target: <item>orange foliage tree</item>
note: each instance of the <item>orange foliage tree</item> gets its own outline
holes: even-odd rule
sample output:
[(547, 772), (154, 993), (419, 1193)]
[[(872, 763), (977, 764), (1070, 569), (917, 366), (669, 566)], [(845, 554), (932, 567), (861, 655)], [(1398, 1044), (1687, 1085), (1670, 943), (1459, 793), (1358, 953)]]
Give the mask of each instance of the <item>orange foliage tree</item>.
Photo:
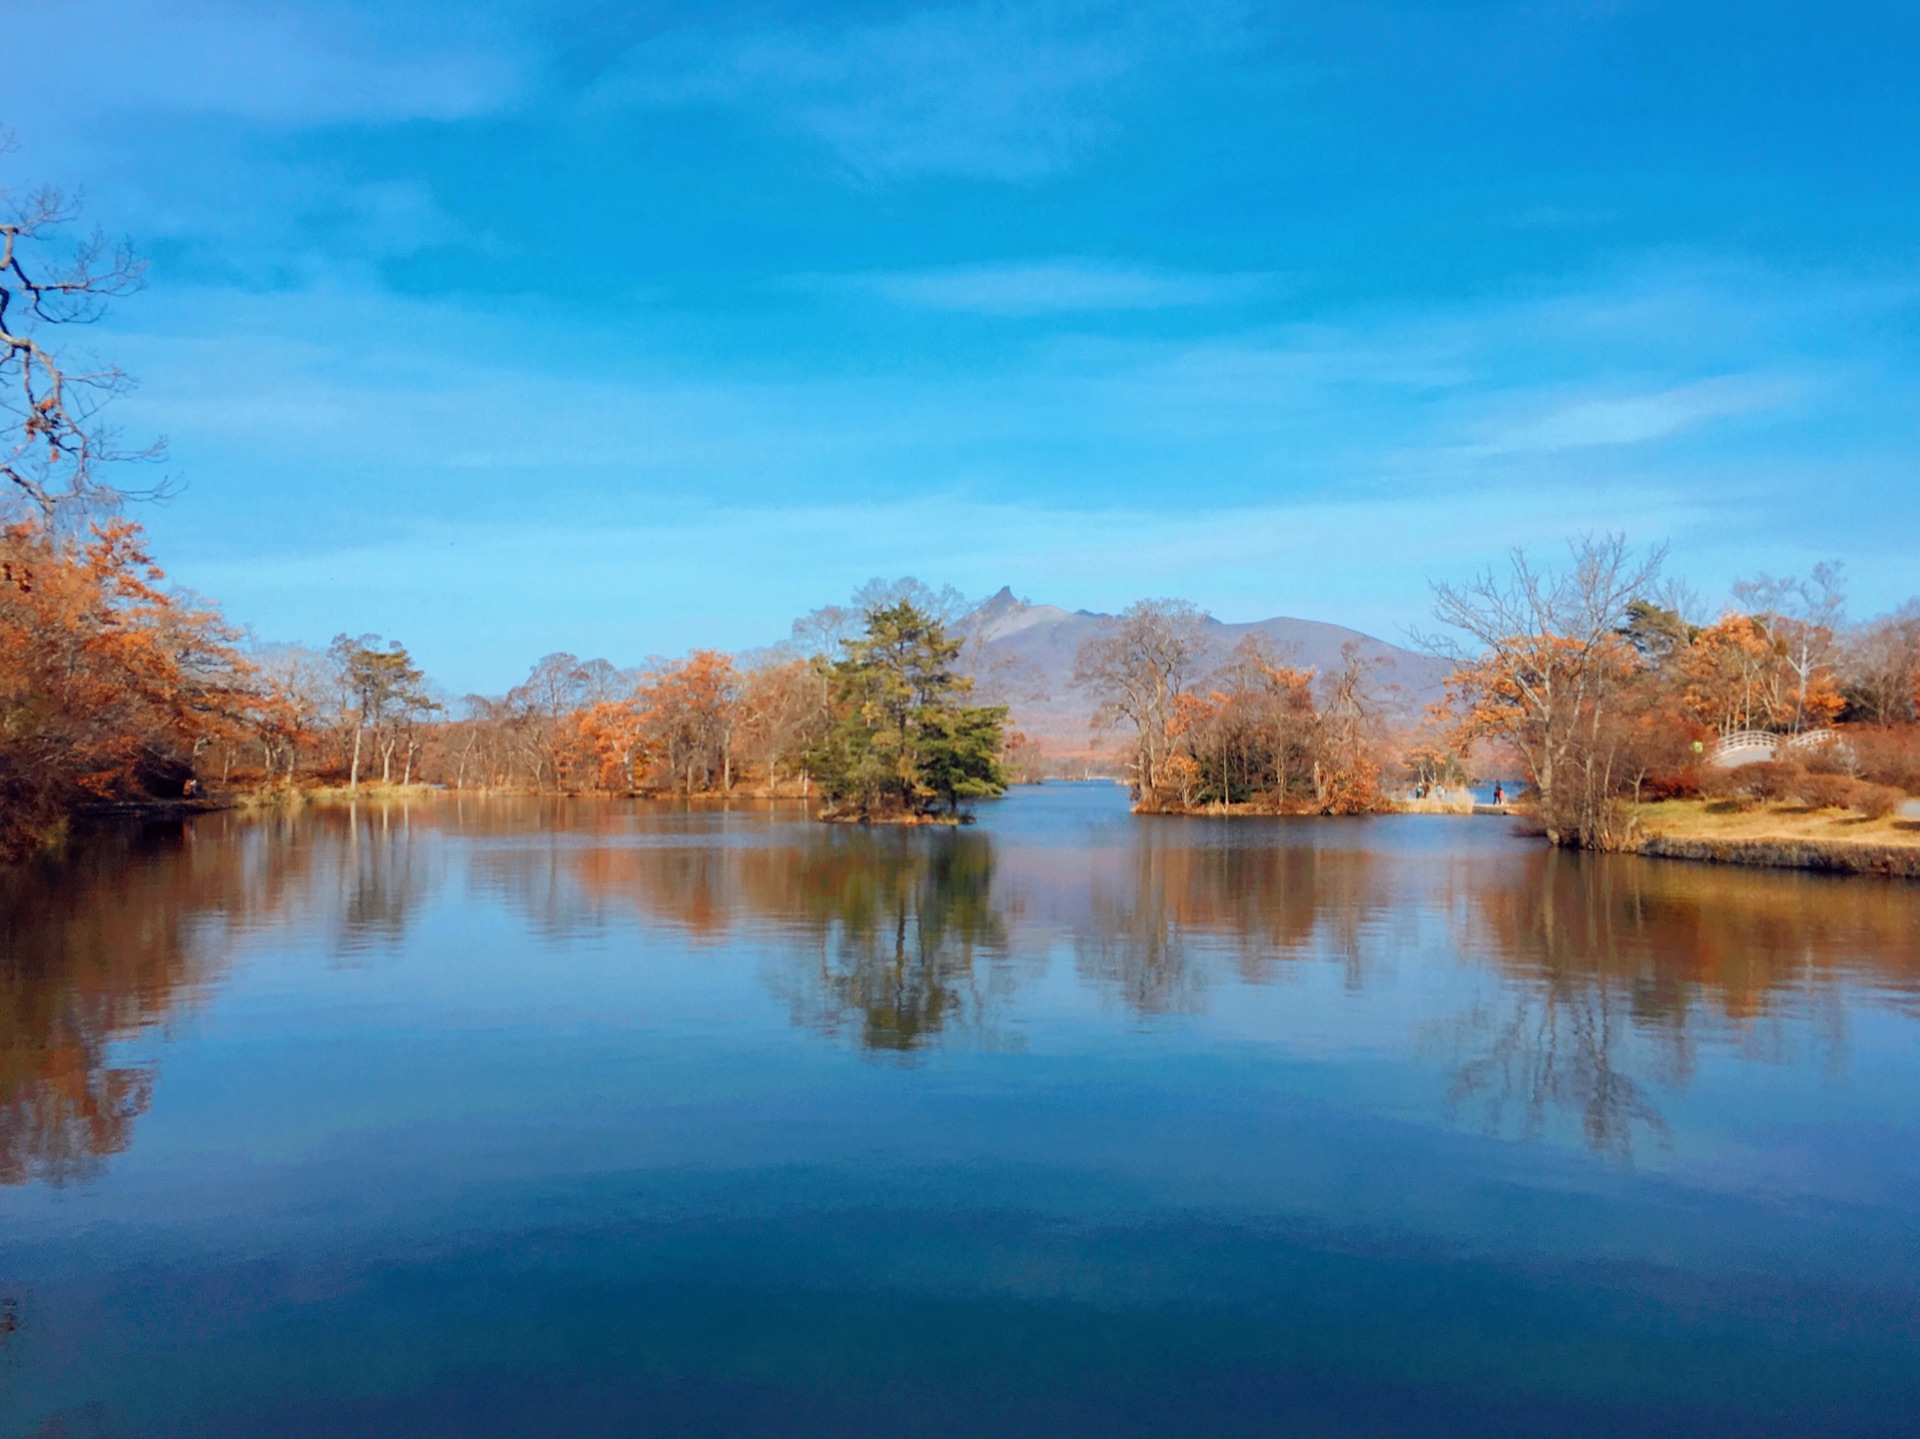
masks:
[(741, 694), (741, 677), (730, 656), (715, 650), (697, 650), (682, 662), (657, 669), (641, 686), (637, 697), (645, 712), (645, 729), (669, 787), (682, 788), (689, 795), (697, 790), (732, 789), (736, 710)]
[[(1370, 669), (1356, 646), (1346, 647), (1341, 668), (1324, 676), (1278, 663), (1259, 635), (1248, 635), (1209, 678), (1207, 693), (1182, 692), (1174, 696), (1164, 727), (1160, 783), (1141, 797), (1145, 807), (1252, 803), (1266, 809), (1334, 814), (1369, 813), (1382, 807), (1375, 706), (1369, 696)], [(1316, 706), (1316, 680), (1323, 695)]]
[(15, 853), (58, 825), (61, 816), (78, 802), (183, 793), (200, 748), (214, 738), (237, 738), (246, 732), (254, 705), (249, 666), (233, 648), (234, 635), (217, 614), (164, 591), (138, 526), (119, 520), (93, 527), (85, 537), (67, 538), (36, 522), (14, 524), (0, 534), (0, 848)]
[(634, 790), (657, 754), (648, 738), (646, 717), (633, 700), (611, 700), (598, 702), (564, 714), (556, 724), (552, 744), (560, 787), (573, 790), (590, 789), (623, 792)]
[(1575, 542), (1569, 567), (1557, 573), (1539, 571), (1523, 553), (1514, 551), (1506, 578), (1487, 573), (1466, 586), (1436, 586), (1436, 611), (1442, 620), (1476, 641), (1477, 650), (1455, 647), (1447, 700), (1460, 749), (1488, 740), (1510, 746), (1527, 770), (1542, 821), (1553, 843), (1609, 849), (1625, 843), (1630, 820), (1617, 802), (1629, 768), (1635, 727), (1627, 722), (1645, 695), (1638, 682), (1645, 671), (1639, 654), (1625, 637), (1629, 602), (1645, 592), (1657, 577), (1661, 554), (1637, 559), (1619, 536)]

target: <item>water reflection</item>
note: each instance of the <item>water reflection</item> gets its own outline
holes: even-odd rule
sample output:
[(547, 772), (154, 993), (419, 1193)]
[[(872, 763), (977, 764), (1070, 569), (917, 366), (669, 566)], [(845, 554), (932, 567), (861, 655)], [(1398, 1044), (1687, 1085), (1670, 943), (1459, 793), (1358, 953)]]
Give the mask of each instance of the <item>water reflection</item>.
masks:
[(673, 823), (645, 836), (646, 843), (556, 843), (487, 854), (481, 862), (487, 888), (515, 901), (550, 935), (605, 928), (623, 911), (712, 947), (732, 941), (773, 948), (765, 977), (796, 1023), (832, 1035), (852, 1034), (865, 1050), (906, 1054), (957, 1028), (982, 1030), (1013, 981), (1001, 962), (1009, 955), (1007, 901), (994, 892), (995, 850), (990, 838), (977, 832), (904, 833), (784, 824), (770, 830), (765, 816), (741, 826), (739, 816), (672, 816), (693, 823), (693, 835)]
[(322, 810), (309, 821), (325, 837), (323, 862), (331, 874), (337, 922), (331, 926), (335, 950), (352, 955), (400, 944), (406, 933), (410, 919), (433, 887), (429, 857), (415, 833), (413, 807), (395, 803)]
[(1148, 826), (1131, 852), (1094, 873), (1089, 914), (1074, 939), (1081, 974), (1141, 1016), (1203, 1010), (1222, 955), (1243, 983), (1266, 984), (1303, 959), (1339, 963), (1349, 989), (1361, 987), (1369, 964), (1406, 936), (1394, 917), (1400, 900), (1384, 858), (1369, 851), (1236, 843), (1216, 837), (1197, 843), (1177, 826)]
[(219, 977), (246, 933), (272, 925), (325, 936), (336, 954), (402, 945), (410, 916), (433, 886), (405, 815), (354, 808), (285, 817), (210, 816), (191, 825), (109, 826), (87, 836), (64, 864), (0, 868), (0, 1184), (65, 1183), (88, 1178), (132, 1142), (134, 1123), (152, 1103), (154, 1064), (128, 1060), (126, 1044), (173, 1021)]
[[(770, 852), (798, 863), (767, 890), (795, 897), (803, 917), (793, 926), (808, 942), (791, 946), (770, 972), (770, 984), (786, 1001), (793, 1021), (835, 1035), (851, 1027), (867, 1050), (907, 1052), (956, 1027), (985, 1028), (992, 1014), (991, 1001), (1008, 993), (1008, 971), (1002, 966), (979, 975), (976, 960), (1007, 956), (1007, 926), (993, 896), (994, 854), (990, 841), (970, 833), (926, 837), (897, 834), (851, 836), (848, 841), (803, 852)], [(754, 866), (762, 879), (773, 878), (764, 866)]]
[(1455, 1058), (1449, 1103), (1494, 1129), (1538, 1134), (1556, 1114), (1572, 1117), (1589, 1147), (1626, 1159), (1639, 1138), (1666, 1139), (1667, 1127), (1653, 1098), (1656, 1088), (1679, 1089), (1693, 1076), (1703, 1035), (1767, 1063), (1808, 1062), (1830, 1070), (1844, 1062), (1849, 994), (1913, 1014), (1920, 989), (1920, 954), (1913, 942), (1920, 898), (1904, 885), (1537, 851), (1473, 885), (1454, 943), (1466, 955), (1489, 958), (1507, 981), (1495, 997), (1440, 1026)]
[[(1512, 842), (1448, 847), (1433, 824), (1145, 824), (1037, 838), (1022, 832), (869, 833), (794, 822), (791, 815), (597, 803), (452, 801), (424, 805), (317, 810), (292, 818), (209, 817), (185, 831), (105, 834), (60, 872), (32, 868), (0, 874), (0, 1183), (82, 1179), (127, 1144), (156, 1083), (152, 1064), (127, 1059), (122, 1042), (164, 1024), (223, 970), (246, 935), (265, 929), (321, 940), (336, 955), (386, 954), (401, 964), (437, 902), (502, 905), (554, 943), (587, 933), (670, 931), (678, 944), (746, 955), (792, 1023), (879, 1055), (911, 1057), (962, 1035), (972, 1044), (1017, 1044), (1025, 995), (1064, 953), (1080, 993), (1141, 1018), (1201, 1015), (1236, 986), (1269, 987), (1321, 973), (1339, 982), (1300, 1005), (1344, 1003), (1380, 1049), (1420, 1050), (1442, 1072), (1435, 1107), (1465, 1123), (1522, 1136), (1565, 1127), (1593, 1150), (1620, 1158), (1667, 1137), (1663, 1098), (1693, 1083), (1706, 1044), (1746, 1061), (1845, 1066), (1850, 1014), (1862, 1003), (1920, 1018), (1920, 893), (1896, 883), (1561, 855)], [(1422, 978), (1389, 1001), (1381, 992), (1410, 975)]]
[(33, 1178), (60, 1184), (97, 1173), (105, 1157), (128, 1147), (134, 1121), (151, 1102), (152, 1068), (115, 1060), (112, 1045), (164, 1021), (192, 996), (219, 959), (207, 920), (233, 913), (245, 887), (229, 858), (190, 844), (177, 831), (168, 839), (123, 832), (88, 848), (71, 866), (57, 871), (39, 865), (0, 871), (0, 1182), (17, 1185)]

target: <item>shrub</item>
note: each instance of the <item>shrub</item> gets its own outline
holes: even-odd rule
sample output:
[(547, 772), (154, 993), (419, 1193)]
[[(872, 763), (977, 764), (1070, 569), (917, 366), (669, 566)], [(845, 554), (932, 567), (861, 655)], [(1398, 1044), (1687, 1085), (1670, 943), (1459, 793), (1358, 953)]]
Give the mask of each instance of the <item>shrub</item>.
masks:
[(1827, 772), (1815, 772), (1804, 775), (1795, 789), (1795, 798), (1813, 809), (1842, 809), (1851, 807), (1858, 783), (1842, 774)]
[(1920, 794), (1920, 726), (1909, 725), (1884, 727), (1848, 727), (1846, 739), (1856, 758), (1858, 777), (1877, 784), (1894, 786), (1909, 794)]
[(1892, 815), (1906, 799), (1905, 791), (1893, 786), (1857, 781), (1852, 787), (1852, 793), (1849, 800), (1849, 808), (1869, 819), (1879, 819)]
[(1739, 766), (1733, 771), (1736, 787), (1757, 801), (1776, 801), (1793, 796), (1806, 778), (1806, 772), (1798, 765), (1790, 762), (1768, 761)]
[(1745, 808), (1752, 806), (1753, 798), (1743, 783), (1744, 768), (1736, 769), (1707, 766), (1699, 771), (1698, 789), (1701, 796), (1708, 801)]
[(1642, 783), (1640, 794), (1642, 799), (1652, 801), (1693, 798), (1708, 795), (1709, 776), (1729, 773), (1725, 771), (1694, 765), (1678, 769), (1657, 771), (1649, 774)]
[(1851, 777), (1858, 772), (1858, 757), (1847, 742), (1830, 742), (1803, 747), (1799, 752), (1800, 761), (1810, 775), (1842, 775)]

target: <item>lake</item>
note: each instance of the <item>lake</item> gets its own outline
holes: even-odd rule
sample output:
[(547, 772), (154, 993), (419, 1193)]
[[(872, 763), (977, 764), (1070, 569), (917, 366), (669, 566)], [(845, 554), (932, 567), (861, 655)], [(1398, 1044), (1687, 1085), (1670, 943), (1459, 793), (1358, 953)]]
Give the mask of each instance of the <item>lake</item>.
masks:
[(1498, 819), (1234, 820), (1134, 818), (1114, 785), (1019, 789), (962, 831), (866, 831), (811, 823), (793, 809), (458, 798), (105, 831), (62, 868), (0, 875), (0, 1436), (1913, 1434), (1920, 1430), (1920, 885), (1550, 852)]

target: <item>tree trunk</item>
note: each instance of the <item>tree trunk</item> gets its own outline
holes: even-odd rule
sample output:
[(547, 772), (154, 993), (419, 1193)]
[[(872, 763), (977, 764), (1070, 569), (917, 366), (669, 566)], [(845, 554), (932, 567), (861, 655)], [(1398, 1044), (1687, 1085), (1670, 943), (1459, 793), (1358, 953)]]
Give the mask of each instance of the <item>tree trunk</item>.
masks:
[(363, 727), (357, 725), (354, 736), (354, 743), (350, 771), (350, 792), (357, 791), (357, 786), (360, 767), (362, 748)]

